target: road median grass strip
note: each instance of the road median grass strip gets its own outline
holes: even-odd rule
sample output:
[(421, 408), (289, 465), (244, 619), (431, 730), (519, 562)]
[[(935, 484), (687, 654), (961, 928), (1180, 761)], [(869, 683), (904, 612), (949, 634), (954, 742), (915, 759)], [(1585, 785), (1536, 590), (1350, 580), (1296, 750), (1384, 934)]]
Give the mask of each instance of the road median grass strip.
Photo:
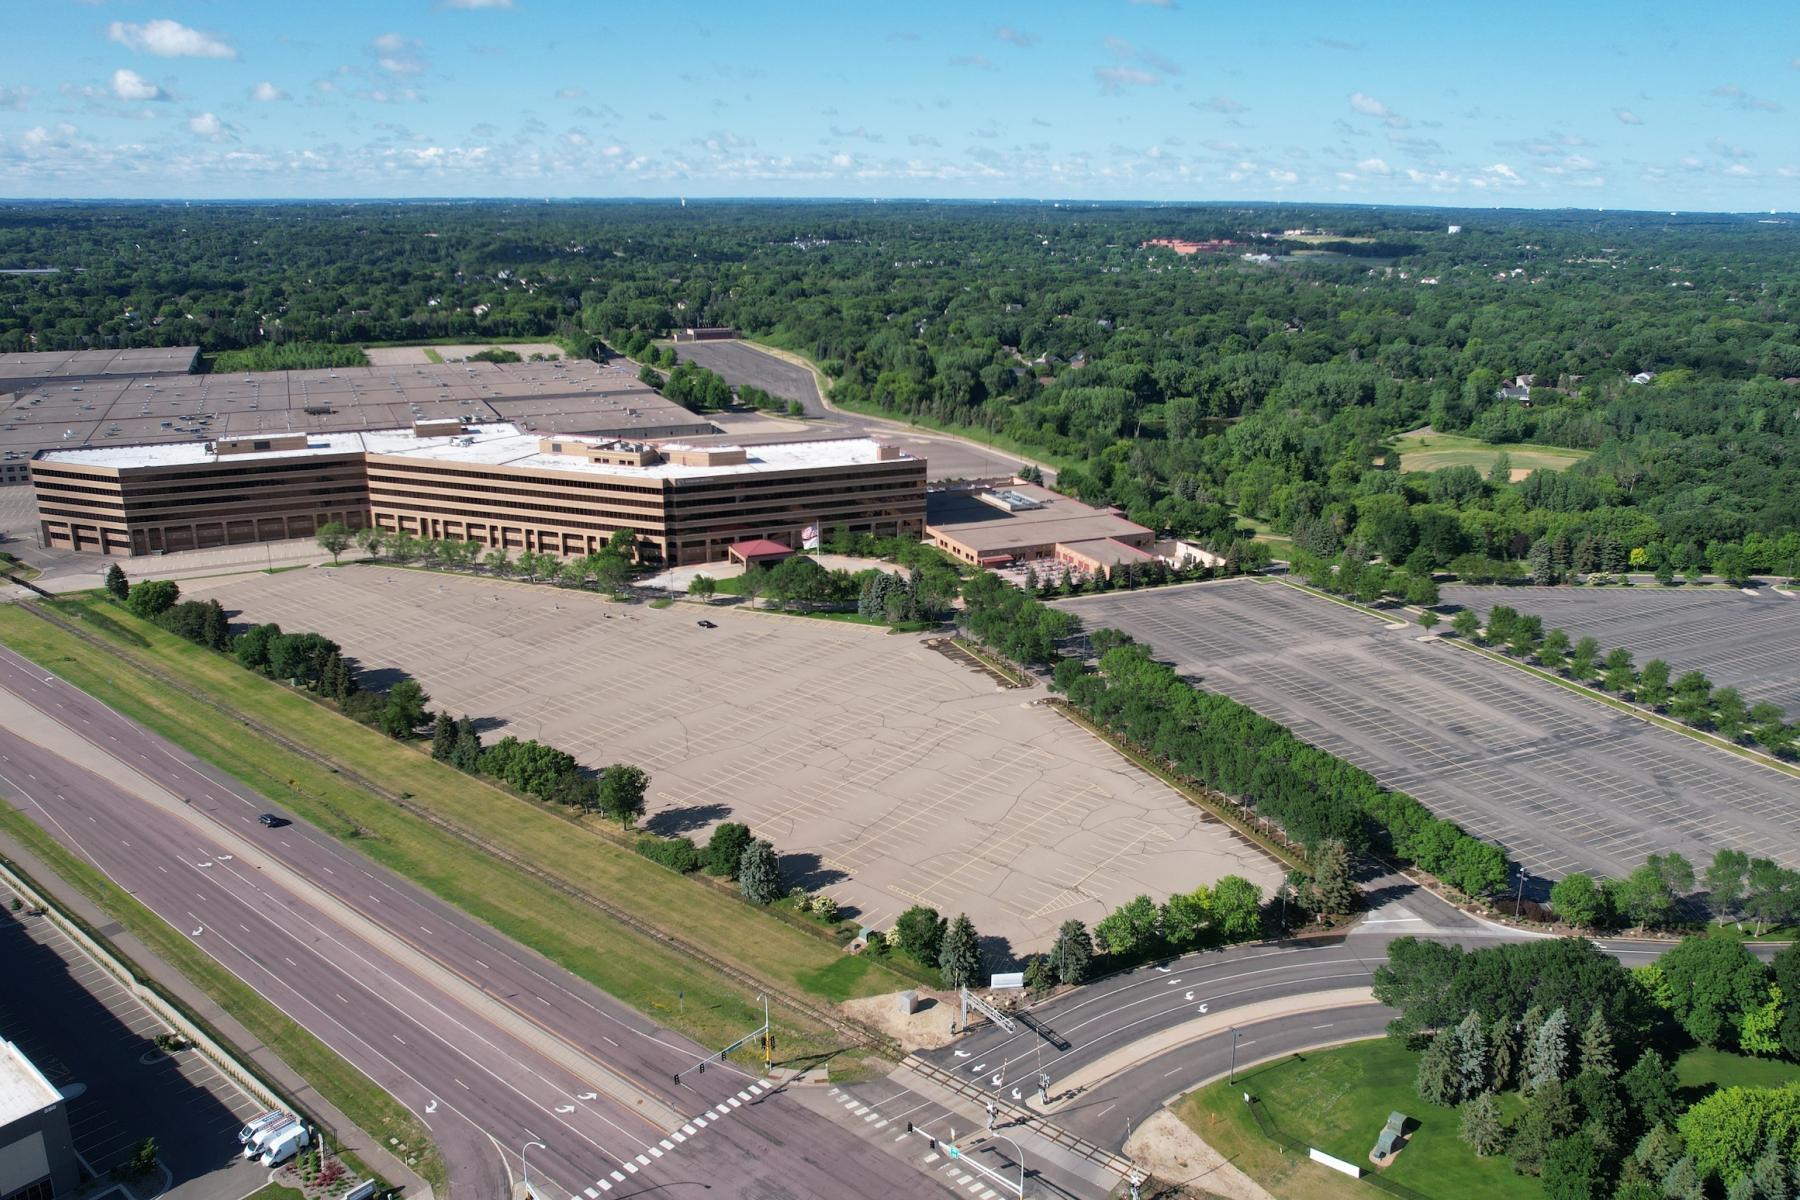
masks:
[[(713, 895), (599, 834), (368, 730), (307, 697), (119, 611), (108, 625), (91, 626), (113, 660), (100, 667), (94, 647), (37, 613), (15, 606), (0, 612), (0, 640), (365, 853), (647, 1014), (710, 1045), (735, 1039), (761, 1015), (752, 998), (759, 985), (791, 1003), (777, 1019), (777, 1035), (796, 1053), (836, 1049), (846, 1027), (809, 1002), (900, 990), (911, 982), (874, 960), (853, 973), (837, 964), (846, 956), (835, 945), (728, 897)], [(633, 929), (580, 900), (635, 913), (651, 932)], [(90, 597), (71, 603), (92, 609), (105, 604)], [(386, 800), (357, 784), (358, 779), (396, 799)], [(133, 638), (107, 636), (119, 628)]]
[[(441, 1196), (448, 1183), (445, 1168), (424, 1127), (401, 1104), (339, 1054), (296, 1023), (213, 958), (97, 870), (81, 860), (10, 804), (0, 804), (0, 827), (73, 889), (107, 913), (151, 952), (178, 971), (241, 1024), (366, 1134), (382, 1143), (395, 1137), (417, 1157), (411, 1167)], [(95, 941), (101, 943), (142, 982), (152, 977), (118, 947), (72, 914), (64, 914)], [(165, 991), (162, 998), (223, 1046), (232, 1046), (229, 1039)], [(347, 1155), (367, 1175), (367, 1165)], [(26, 875), (15, 865), (9, 864), (16, 874)]]

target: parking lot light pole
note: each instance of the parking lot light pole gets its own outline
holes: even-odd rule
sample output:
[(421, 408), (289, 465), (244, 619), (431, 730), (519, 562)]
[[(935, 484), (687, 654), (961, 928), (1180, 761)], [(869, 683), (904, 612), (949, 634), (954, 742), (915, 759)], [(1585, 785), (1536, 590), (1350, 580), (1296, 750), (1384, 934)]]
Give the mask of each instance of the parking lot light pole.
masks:
[(1519, 874), (1515, 904), (1515, 920), (1519, 920), (1522, 906), (1522, 895), (1523, 885), (1529, 874), (1521, 865), (1519, 869)]
[(1232, 1040), (1230, 1065), (1228, 1073), (1228, 1083), (1235, 1083), (1235, 1058), (1239, 1035), (1239, 1031), (1234, 1025), (1230, 1030)]
[(536, 1200), (536, 1194), (530, 1183), (527, 1157), (529, 1149), (533, 1147), (547, 1150), (547, 1146), (539, 1141), (532, 1140), (525, 1143), (521, 1148), (520, 1154), (524, 1185), (527, 1195), (532, 1200)]

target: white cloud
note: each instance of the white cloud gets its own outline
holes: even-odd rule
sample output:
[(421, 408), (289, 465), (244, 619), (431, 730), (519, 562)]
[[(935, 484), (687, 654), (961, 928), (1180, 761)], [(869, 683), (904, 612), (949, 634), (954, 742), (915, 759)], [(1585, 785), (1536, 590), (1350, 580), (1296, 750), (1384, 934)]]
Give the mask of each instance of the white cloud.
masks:
[(1740, 159), (1752, 156), (1752, 152), (1744, 147), (1728, 143), (1720, 136), (1715, 136), (1710, 143), (1711, 149), (1721, 157)]
[(1127, 0), (1131, 6), (1153, 7), (1168, 10), (1173, 10), (1179, 7), (1175, 0)]
[(186, 123), (188, 130), (198, 136), (214, 142), (224, 142), (233, 140), (233, 134), (230, 127), (212, 112), (204, 112), (189, 119)]
[(1359, 91), (1352, 93), (1349, 97), (1349, 103), (1353, 110), (1364, 115), (1380, 118), (1386, 118), (1392, 114), (1386, 104), (1375, 98)]
[(1299, 176), (1291, 170), (1274, 168), (1270, 168), (1267, 172), (1268, 177), (1277, 184), (1292, 184), (1298, 182)]
[(591, 139), (583, 132), (577, 129), (570, 129), (564, 136), (570, 146), (585, 147), (591, 145)]
[(1367, 174), (1387, 176), (1392, 174), (1392, 168), (1382, 158), (1374, 157), (1360, 161), (1357, 165), (1358, 171)]
[(121, 68), (114, 72), (111, 83), (112, 92), (117, 98), (127, 101), (165, 101), (169, 99), (168, 93), (158, 85), (140, 76), (130, 69)]
[(1615, 110), (1615, 115), (1620, 123), (1631, 125), (1643, 125), (1643, 119), (1632, 110), (1625, 108)]
[(1239, 114), (1247, 111), (1247, 106), (1227, 95), (1215, 95), (1203, 102), (1194, 102), (1194, 107), (1229, 115)]
[(1118, 62), (1137, 62), (1153, 71), (1163, 75), (1179, 75), (1184, 71), (1181, 65), (1149, 49), (1116, 37), (1107, 37), (1104, 44)]
[(108, 39), (137, 51), (160, 57), (190, 57), (220, 59), (236, 59), (238, 54), (229, 44), (214, 36), (188, 27), (170, 19), (155, 19), (142, 24), (113, 21), (108, 28)]
[(0, 86), (0, 110), (23, 111), (33, 91), (29, 86), (12, 87)]
[(289, 93), (268, 81), (261, 81), (250, 90), (250, 98), (254, 101), (261, 103), (277, 102), (290, 99)]
[(1741, 178), (1754, 176), (1755, 171), (1743, 163), (1734, 163), (1725, 168), (1725, 174)]
[(986, 55), (978, 54), (954, 55), (949, 59), (950, 65), (985, 70), (994, 69), (991, 61)]
[(1028, 49), (1037, 45), (1041, 40), (1040, 36), (1034, 33), (1023, 31), (1009, 25), (1003, 25), (996, 30), (995, 35), (997, 40), (1022, 48)]
[(514, 8), (514, 0), (440, 0), (439, 8), (455, 10), (482, 10), (486, 9), (505, 10)]
[(559, 89), (555, 95), (555, 99), (566, 101), (581, 99), (587, 95), (586, 89), (578, 86), (570, 86)]
[(831, 159), (832, 166), (839, 168), (847, 168), (853, 165), (854, 159), (848, 153), (840, 152), (833, 155)]
[(1782, 112), (1782, 106), (1775, 101), (1751, 94), (1736, 83), (1721, 85), (1710, 90), (1711, 95), (1728, 100), (1740, 109), (1772, 112)]
[(375, 54), (377, 67), (382, 71), (391, 75), (414, 75), (423, 72), (426, 65), (421, 53), (423, 41), (390, 31), (378, 36), (370, 44), (371, 52)]

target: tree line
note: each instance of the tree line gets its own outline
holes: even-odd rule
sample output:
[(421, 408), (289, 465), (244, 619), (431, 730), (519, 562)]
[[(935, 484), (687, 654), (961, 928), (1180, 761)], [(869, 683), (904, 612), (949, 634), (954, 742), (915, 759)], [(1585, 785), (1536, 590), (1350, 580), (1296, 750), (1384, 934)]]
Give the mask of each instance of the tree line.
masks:
[(1685, 939), (1652, 964), (1631, 971), (1584, 939), (1553, 939), (1474, 950), (1407, 937), (1390, 944), (1388, 961), (1375, 973), (1375, 997), (1399, 1012), (1389, 1031), (1418, 1049), (1416, 1088), (1422, 1100), (1460, 1112), (1460, 1136), (1478, 1156), (1506, 1155), (1518, 1172), (1543, 1178), (1546, 1194), (1556, 1200), (1701, 1200), (1721, 1194), (1734, 1200), (1786, 1200), (1800, 1181), (1800, 1082), (1780, 1087), (1721, 1086), (1704, 1095), (1683, 1084), (1672, 1059), (1691, 1049), (1800, 1059), (1800, 948), (1790, 946), (1764, 965), (1736, 938), (1717, 932)]

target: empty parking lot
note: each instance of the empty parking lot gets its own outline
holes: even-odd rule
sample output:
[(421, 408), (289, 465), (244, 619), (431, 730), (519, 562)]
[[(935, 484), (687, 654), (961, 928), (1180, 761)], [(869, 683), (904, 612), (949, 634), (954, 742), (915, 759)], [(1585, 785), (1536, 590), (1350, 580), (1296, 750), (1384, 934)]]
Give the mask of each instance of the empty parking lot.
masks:
[(990, 678), (910, 637), (829, 621), (681, 605), (659, 611), (565, 590), (359, 565), (195, 583), (195, 594), (214, 594), (237, 618), (325, 632), (371, 668), (401, 667), (416, 675), (438, 705), (505, 722), (488, 740), (510, 733), (560, 746), (589, 766), (633, 761), (652, 773), (650, 828), (703, 837), (718, 820), (740, 820), (774, 842), (798, 881), (828, 892), (876, 929), (916, 902), (970, 915), (982, 932), (1018, 952), (1043, 948), (1065, 918), (1093, 920), (1142, 891), (1162, 897), (1236, 871), (1267, 887), (1278, 873), (1268, 860), (1064, 718), (1036, 703), (1043, 691), (1001, 691)]
[(1355, 763), (1475, 832), (1503, 843), (1534, 876), (1554, 878), (1578, 869), (1616, 876), (1638, 865), (1648, 854), (1677, 849), (1698, 862), (1726, 846), (1800, 865), (1800, 821), (1792, 779), (1611, 710), (1530, 676), (1420, 635), (1417, 627), (1384, 622), (1273, 582), (1237, 581), (1061, 601), (1091, 628), (1111, 626), (1135, 636), (1198, 681), (1290, 726), (1298, 735)]
[(1572, 638), (1595, 636), (1605, 648), (1622, 647), (1632, 651), (1639, 666), (1655, 657), (1665, 659), (1676, 672), (1699, 669), (1718, 685), (1737, 686), (1750, 704), (1765, 700), (1783, 707), (1791, 717), (1800, 716), (1800, 597), (1787, 596), (1769, 587), (1754, 588), (1752, 594), (1728, 587), (1539, 588), (1450, 586), (1443, 589), (1444, 602), (1473, 608), (1484, 617), (1498, 603), (1542, 617), (1546, 628), (1564, 628)]

